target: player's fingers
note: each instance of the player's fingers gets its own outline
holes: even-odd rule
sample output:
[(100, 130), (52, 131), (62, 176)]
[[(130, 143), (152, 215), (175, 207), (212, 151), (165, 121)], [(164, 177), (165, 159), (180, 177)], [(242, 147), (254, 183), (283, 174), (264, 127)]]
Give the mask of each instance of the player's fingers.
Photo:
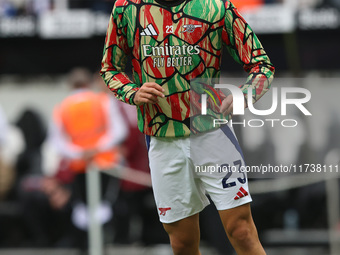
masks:
[(233, 104), (230, 104), (227, 110), (223, 113), (224, 117), (225, 117), (233, 112)]
[(137, 105), (139, 105), (147, 103), (154, 103), (154, 101), (149, 99), (148, 97), (151, 96), (152, 98), (152, 95), (150, 95), (147, 93), (143, 93), (142, 90), (139, 90), (136, 94), (134, 98), (134, 103)]
[(222, 101), (222, 104), (220, 108), (220, 113), (221, 113), (225, 116), (229, 114), (230, 112), (228, 114), (228, 109), (229, 111), (231, 106), (232, 108), (233, 100), (233, 99), (231, 95), (230, 95)]
[(136, 105), (140, 105), (146, 103), (151, 103), (153, 104), (158, 103), (158, 97), (164, 98), (166, 96), (163, 94), (164, 90), (161, 86), (155, 83), (145, 83), (137, 92), (134, 98), (134, 101)]
[(163, 87), (156, 83), (152, 83), (154, 82), (150, 83), (146, 83), (140, 88), (144, 89), (150, 93), (151, 93), (160, 97), (164, 97), (164, 96), (163, 92), (165, 91)]
[(158, 97), (154, 95), (150, 94), (147, 94), (146, 97), (149, 101), (156, 103), (160, 102), (159, 101)]
[(162, 98), (166, 96), (161, 92), (158, 90), (154, 88), (152, 88), (146, 87), (148, 88), (144, 88), (142, 92), (145, 93), (151, 94), (155, 96), (161, 97)]
[(163, 87), (158, 84), (153, 82), (148, 82), (150, 83), (146, 83), (142, 86), (146, 85), (145, 86), (153, 88), (161, 92), (164, 92), (165, 91)]
[(159, 99), (158, 101), (158, 98), (152, 95), (148, 94), (143, 94), (141, 97), (141, 103), (149, 103), (154, 104), (158, 103)]

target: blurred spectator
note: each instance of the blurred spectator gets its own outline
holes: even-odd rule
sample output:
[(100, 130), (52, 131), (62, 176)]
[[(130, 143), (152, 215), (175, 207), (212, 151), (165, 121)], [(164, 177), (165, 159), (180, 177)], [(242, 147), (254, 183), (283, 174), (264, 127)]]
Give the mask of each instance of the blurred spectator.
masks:
[[(55, 107), (49, 134), (48, 141), (52, 147), (62, 159), (56, 172), (48, 177), (41, 174), (41, 172), (24, 179), (21, 184), (21, 203), (25, 212), (24, 218), (32, 245), (37, 246), (77, 247), (83, 249), (87, 249), (87, 224), (86, 189), (85, 172), (90, 163), (102, 170), (113, 169), (116, 164), (120, 164), (122, 160), (118, 146), (126, 138), (127, 132), (124, 121), (116, 107), (112, 98), (107, 95), (95, 93), (90, 90), (91, 76), (89, 70), (78, 68), (72, 71), (69, 76), (69, 81), (72, 91), (60, 104)], [(101, 212), (105, 211), (101, 218), (102, 224), (109, 223), (112, 217), (112, 208), (119, 189), (119, 181), (102, 173), (101, 178), (102, 193)], [(29, 147), (40, 144), (42, 136), (35, 137), (26, 135)], [(25, 134), (29, 134), (29, 130), (34, 130), (39, 134), (40, 126), (36, 125), (26, 129)], [(21, 126), (28, 121), (27, 117), (21, 119)]]
[(27, 235), (33, 239), (34, 244), (43, 244), (42, 239), (47, 237), (43, 234), (39, 241), (37, 241), (36, 229), (40, 227), (41, 218), (37, 217), (38, 218), (31, 217), (32, 213), (34, 216), (34, 210), (40, 210), (42, 207), (36, 207), (37, 201), (41, 201), (40, 186), (40, 181), (42, 174), (42, 168), (41, 147), (46, 137), (46, 129), (42, 119), (39, 113), (32, 109), (26, 109), (19, 117), (16, 123), (17, 128), (20, 130), (24, 141), (24, 150), (18, 155), (15, 168), (16, 170), (16, 179), (14, 197), (13, 195), (14, 200), (19, 202), (22, 213), (25, 229), (27, 229)]
[(119, 152), (117, 146), (126, 139), (127, 131), (123, 118), (115, 105), (115, 101), (109, 96), (105, 94), (96, 94), (89, 89), (91, 82), (91, 78), (90, 74), (87, 70), (78, 68), (72, 71), (70, 75), (70, 83), (73, 89), (71, 93), (60, 105), (55, 108), (53, 116), (53, 123), (51, 127), (50, 139), (61, 156), (69, 160), (70, 166), (75, 172), (84, 173), (88, 163), (93, 161), (100, 169), (112, 168), (119, 160)]
[(15, 202), (16, 197), (15, 186), (16, 175), (14, 167), (18, 154), (24, 149), (23, 140), (19, 130), (7, 122), (1, 108), (0, 109), (0, 246), (5, 245), (11, 245), (20, 239), (20, 233), (22, 229), (21, 212), (19, 205)]
[[(4, 183), (0, 185), (0, 189), (10, 188), (9, 199), (12, 200), (16, 200), (20, 194), (22, 186), (21, 185), (27, 181), (30, 181), (32, 175), (41, 174), (41, 157), (40, 148), (45, 138), (45, 129), (42, 121), (38, 113), (32, 110), (25, 110), (19, 118), (15, 126), (8, 125), (2, 120), (0, 124), (0, 149), (2, 144), (7, 146), (3, 148), (3, 160), (0, 153), (0, 160), (2, 167), (1, 171), (4, 175), (0, 178), (2, 182), (9, 182), (5, 185)], [(13, 186), (9, 184), (14, 182)]]
[(32, 109), (26, 109), (21, 115), (18, 119), (16, 125), (22, 132), (24, 138), (25, 144), (25, 148), (23, 152), (19, 156), (17, 163), (16, 169), (19, 176), (17, 177), (22, 177), (29, 174), (42, 174), (41, 165), (41, 147), (46, 137), (46, 130), (42, 119), (38, 112)]
[[(99, 169), (103, 170), (107, 169), (112, 170), (117, 164), (121, 164), (122, 159), (118, 145), (124, 141), (127, 135), (127, 129), (124, 120), (117, 108), (114, 99), (105, 93), (95, 93), (90, 90), (91, 76), (89, 70), (78, 68), (72, 71), (69, 77), (69, 82), (72, 88), (71, 95), (64, 99), (62, 103), (55, 108), (53, 116), (53, 122), (51, 126), (50, 140), (59, 154), (63, 158), (67, 169), (71, 170), (74, 174), (74, 179), (71, 184), (72, 200), (72, 215), (73, 223), (80, 231), (79, 245), (86, 243), (87, 220), (86, 197), (86, 189), (85, 172), (89, 164), (94, 164)], [(102, 218), (102, 224), (106, 223), (110, 221), (112, 217), (112, 207), (118, 192), (119, 186), (119, 181), (112, 177), (105, 175), (101, 175), (102, 185), (102, 194), (101, 211), (108, 212)], [(65, 196), (67, 196), (67, 192), (60, 192)], [(46, 186), (45, 190), (49, 190)], [(80, 217), (85, 215), (85, 218)]]

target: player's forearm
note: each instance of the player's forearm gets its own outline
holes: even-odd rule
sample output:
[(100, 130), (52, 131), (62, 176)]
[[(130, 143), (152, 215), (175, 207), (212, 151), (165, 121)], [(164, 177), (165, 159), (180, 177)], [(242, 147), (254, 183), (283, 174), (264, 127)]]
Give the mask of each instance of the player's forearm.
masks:
[(138, 89), (138, 85), (133, 83), (128, 77), (125, 73), (121, 72), (113, 71), (108, 71), (102, 68), (101, 75), (104, 81), (108, 87), (114, 94), (117, 99), (126, 103), (134, 105), (134, 98), (135, 94)]
[[(252, 96), (252, 102), (254, 103), (257, 101), (270, 89), (271, 83), (274, 77), (275, 70), (274, 66), (270, 63), (269, 58), (265, 58), (267, 59), (258, 63), (252, 66), (249, 70), (249, 74), (246, 82), (241, 88), (245, 96), (246, 102), (248, 102), (248, 96)], [(248, 91), (250, 87), (252, 92), (253, 93), (249, 94), (248, 95)]]
[(105, 82), (108, 87), (114, 94), (118, 99), (126, 103), (130, 104), (134, 104), (133, 98), (135, 93), (138, 89), (138, 85), (133, 83), (129, 78), (124, 72), (128, 57), (129, 53), (129, 49), (126, 34), (123, 33), (124, 27), (122, 20), (122, 15), (124, 8), (119, 8), (115, 5), (113, 9), (107, 32), (105, 43), (105, 46), (103, 54), (102, 63), (101, 74)]
[[(135, 93), (137, 89), (138, 91), (138, 86), (132, 82), (129, 78), (124, 72), (127, 56), (123, 49), (122, 51), (123, 46), (119, 47), (118, 43), (119, 39), (114, 36), (111, 32), (108, 32), (108, 37), (116, 38), (115, 40), (107, 38), (101, 66), (102, 66), (100, 73), (105, 83), (108, 87), (118, 99), (126, 103), (130, 104), (134, 104), (133, 98)], [(112, 45), (109, 43), (113, 43)]]
[(224, 34), (224, 42), (235, 61), (243, 65), (244, 70), (249, 74), (246, 82), (241, 88), (247, 100), (248, 97), (248, 89), (251, 88), (252, 92), (252, 102), (254, 103), (266, 93), (269, 89), (274, 75), (275, 69), (258, 38), (249, 25), (230, 1), (226, 1), (226, 12)]

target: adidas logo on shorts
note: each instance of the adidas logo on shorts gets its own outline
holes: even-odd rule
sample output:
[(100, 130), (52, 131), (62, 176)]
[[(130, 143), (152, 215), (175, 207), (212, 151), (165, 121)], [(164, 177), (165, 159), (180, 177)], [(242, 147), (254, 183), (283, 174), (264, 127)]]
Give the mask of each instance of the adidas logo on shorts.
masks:
[(246, 196), (248, 196), (248, 192), (242, 187), (238, 190), (240, 191), (236, 194), (238, 195), (234, 197), (234, 200), (237, 200)]
[(156, 36), (158, 35), (155, 29), (152, 24), (150, 24), (139, 34), (142, 36)]

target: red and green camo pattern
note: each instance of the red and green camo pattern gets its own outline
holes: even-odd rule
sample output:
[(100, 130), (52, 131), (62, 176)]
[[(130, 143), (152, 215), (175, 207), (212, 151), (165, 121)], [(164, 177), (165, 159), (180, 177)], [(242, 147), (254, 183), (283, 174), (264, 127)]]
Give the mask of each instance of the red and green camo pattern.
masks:
[[(221, 118), (218, 110), (211, 106), (210, 117), (200, 115), (200, 95), (202, 89), (191, 89), (192, 81), (196, 79), (203, 79), (213, 91), (213, 80), (219, 79), (222, 53), (223, 48), (226, 48), (234, 60), (243, 65), (243, 69), (248, 73), (248, 77), (241, 89), (247, 98), (248, 87), (252, 88), (253, 102), (257, 101), (269, 89), (275, 70), (257, 37), (232, 3), (225, 0), (184, 0), (173, 6), (166, 5), (165, 1), (157, 0), (116, 0), (108, 27), (103, 56), (101, 74), (107, 85), (118, 99), (132, 105), (134, 95), (140, 86), (147, 82), (155, 82), (165, 89), (165, 98), (160, 100), (158, 104), (145, 104), (138, 107), (138, 125), (140, 130), (147, 135), (163, 137), (176, 137), (187, 136), (194, 132), (206, 131), (212, 128), (211, 118)], [(129, 55), (131, 59), (133, 70), (133, 80), (129, 78), (124, 71)]]

